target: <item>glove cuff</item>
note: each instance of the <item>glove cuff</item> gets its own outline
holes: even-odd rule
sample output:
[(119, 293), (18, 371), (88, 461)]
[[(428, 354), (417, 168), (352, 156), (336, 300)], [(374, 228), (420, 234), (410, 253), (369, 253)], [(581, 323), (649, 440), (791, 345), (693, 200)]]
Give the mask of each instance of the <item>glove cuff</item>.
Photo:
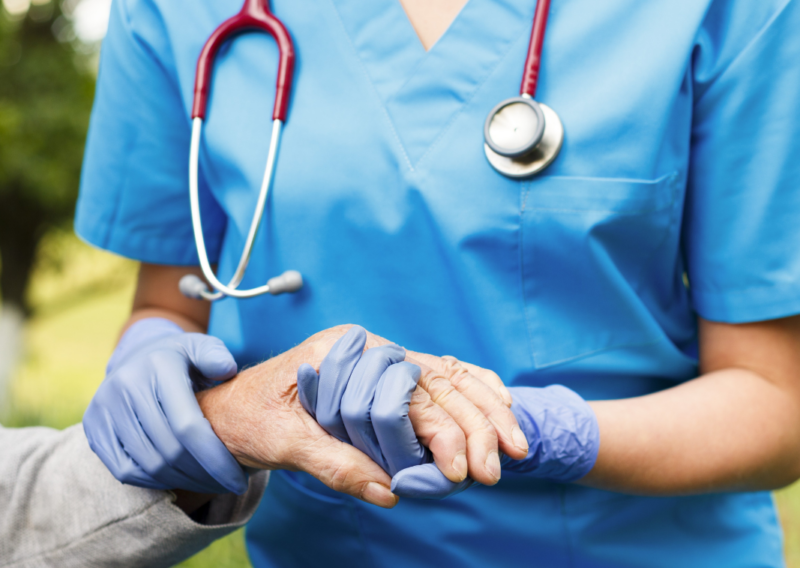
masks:
[(156, 340), (175, 335), (185, 333), (183, 329), (175, 323), (165, 318), (153, 317), (136, 321), (123, 334), (108, 362), (106, 369), (107, 376), (126, 359), (142, 347)]
[(508, 459), (502, 468), (510, 471), (529, 473), (535, 477), (558, 482), (573, 482), (583, 477), (593, 468), (598, 455), (600, 436), (596, 417), (590, 405), (575, 392), (561, 385), (555, 385), (544, 388), (522, 387), (509, 388), (513, 399), (512, 409), (529, 443), (530, 448), (527, 458), (517, 461)]

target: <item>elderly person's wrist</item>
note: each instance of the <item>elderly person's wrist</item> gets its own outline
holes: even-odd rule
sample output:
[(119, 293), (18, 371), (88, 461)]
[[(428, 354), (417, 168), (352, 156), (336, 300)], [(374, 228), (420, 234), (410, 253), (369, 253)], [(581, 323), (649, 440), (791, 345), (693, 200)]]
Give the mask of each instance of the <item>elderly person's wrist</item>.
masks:
[(252, 397), (237, 395), (237, 386), (241, 387), (243, 382), (248, 380), (248, 376), (254, 372), (256, 367), (242, 372), (233, 380), (210, 389), (197, 393), (198, 404), (215, 433), (234, 457), (238, 463), (246, 468), (267, 469), (267, 465), (255, 457), (260, 455), (255, 446), (261, 438), (252, 423), (250, 406), (257, 403)]

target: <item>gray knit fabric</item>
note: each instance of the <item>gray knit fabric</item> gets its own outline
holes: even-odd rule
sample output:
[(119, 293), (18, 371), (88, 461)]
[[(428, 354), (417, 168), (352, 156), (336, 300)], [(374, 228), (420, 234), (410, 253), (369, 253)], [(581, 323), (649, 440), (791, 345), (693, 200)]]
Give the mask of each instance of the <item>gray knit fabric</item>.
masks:
[(116, 567), (169, 567), (192, 555), (247, 522), (257, 507), (267, 483), (267, 472), (251, 475), (249, 491), (243, 496), (223, 495), (213, 499), (203, 525), (196, 523), (173, 504), (174, 496), (171, 492), (136, 488), (119, 483), (90, 449), (81, 426), (77, 425), (63, 431), (41, 428), (6, 429), (0, 426), (0, 567), (28, 568), (51, 567), (67, 568)]

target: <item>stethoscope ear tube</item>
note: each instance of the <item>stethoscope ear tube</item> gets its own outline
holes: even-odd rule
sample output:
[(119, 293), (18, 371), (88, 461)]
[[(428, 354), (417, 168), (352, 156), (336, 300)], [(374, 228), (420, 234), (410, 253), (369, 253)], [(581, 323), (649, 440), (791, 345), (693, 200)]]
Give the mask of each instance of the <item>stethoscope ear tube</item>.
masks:
[[(237, 289), (243, 278), (251, 255), (254, 243), (262, 218), (273, 177), (282, 128), (282, 121), (274, 120), (267, 162), (256, 206), (240, 260), (232, 278), (227, 285), (220, 282), (212, 270), (208, 256), (202, 229), (202, 221), (199, 200), (198, 176), (199, 148), (203, 121), (200, 117), (193, 119), (193, 125), (190, 152), (189, 179), (190, 183), (190, 206), (193, 232), (199, 260), (203, 275), (215, 292), (202, 293), (196, 282), (186, 281), (181, 289), (190, 298), (189, 293), (196, 294), (207, 300), (215, 300), (225, 296), (240, 298), (248, 298), (267, 293), (277, 294), (286, 291), (295, 291), (302, 286), (302, 277), (292, 270), (289, 277), (279, 280), (272, 279), (266, 285), (246, 290)], [(275, 291), (270, 287), (270, 282), (277, 286), (279, 291)]]
[(276, 92), (272, 118), (285, 123), (293, 80), (295, 55), (293, 43), (287, 29), (270, 11), (266, 0), (246, 0), (240, 12), (224, 22), (214, 31), (205, 44), (198, 59), (195, 81), (192, 111), (191, 118), (205, 118), (210, 87), (212, 79), (214, 60), (219, 49), (223, 43), (237, 34), (252, 30), (261, 30), (270, 34), (276, 42), (279, 50), (279, 63), (276, 84)]
[[(228, 296), (239, 298), (248, 298), (267, 293), (277, 294), (297, 291), (303, 284), (302, 276), (297, 271), (288, 271), (268, 281), (266, 285), (246, 290), (238, 289), (247, 268), (255, 240), (263, 215), (270, 187), (272, 183), (283, 124), (286, 118), (294, 71), (294, 48), (290, 35), (283, 24), (269, 11), (268, 0), (246, 0), (239, 13), (222, 23), (213, 33), (204, 45), (197, 63), (192, 111), (192, 130), (189, 171), (190, 203), (193, 232), (201, 268), (204, 276), (215, 292), (210, 291), (205, 283), (195, 275), (186, 275), (179, 283), (180, 291), (188, 297), (213, 301)], [(242, 254), (233, 276), (227, 286), (219, 281), (211, 268), (204, 240), (198, 191), (199, 149), (203, 123), (206, 113), (215, 57), (221, 45), (236, 34), (249, 30), (261, 30), (270, 34), (278, 44), (279, 60), (273, 116), (272, 133), (267, 161), (257, 202)]]

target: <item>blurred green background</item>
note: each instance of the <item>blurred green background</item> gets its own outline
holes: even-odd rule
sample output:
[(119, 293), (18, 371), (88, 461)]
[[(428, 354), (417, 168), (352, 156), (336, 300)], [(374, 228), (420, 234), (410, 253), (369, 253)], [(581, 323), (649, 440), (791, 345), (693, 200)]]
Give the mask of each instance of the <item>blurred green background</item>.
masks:
[[(91, 109), (100, 42), (105, 32), (111, 0), (0, 0), (0, 299), (0, 423), (14, 427), (41, 425), (62, 428), (80, 422), (84, 410), (102, 378), (105, 364), (130, 307), (136, 273), (135, 264), (89, 248), (72, 235), (71, 220), (77, 195), (85, 136)], [(249, 566), (241, 530), (181, 564), (187, 567), (239, 568)]]
[[(11, 427), (43, 425), (60, 429), (78, 422), (103, 376), (105, 363), (115, 344), (120, 327), (129, 313), (136, 274), (136, 264), (87, 247), (72, 234), (71, 218), (77, 193), (83, 144), (91, 105), (100, 41), (103, 37), (110, 0), (0, 0), (0, 231), (0, 422)], [(785, 530), (788, 567), (800, 568), (800, 483), (775, 493)], [(243, 533), (239, 530), (179, 566), (226, 568), (249, 566), (243, 542)]]

